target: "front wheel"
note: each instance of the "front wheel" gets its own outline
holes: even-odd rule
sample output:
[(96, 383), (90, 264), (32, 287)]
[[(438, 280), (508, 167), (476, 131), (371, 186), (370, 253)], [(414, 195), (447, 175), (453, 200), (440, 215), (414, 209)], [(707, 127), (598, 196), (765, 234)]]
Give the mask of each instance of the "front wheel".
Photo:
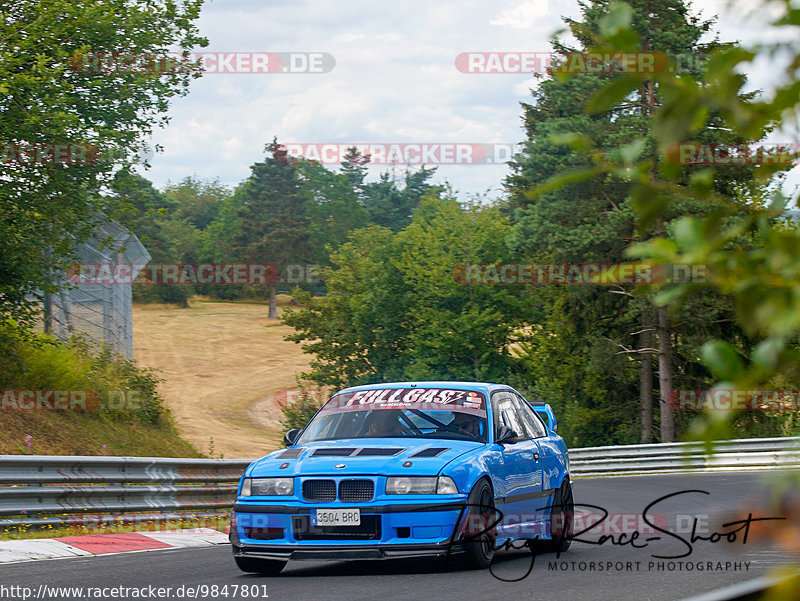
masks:
[(239, 569), (248, 573), (255, 573), (272, 576), (277, 576), (282, 571), (286, 564), (286, 561), (263, 559), (258, 559), (247, 557), (234, 557), (236, 563)]
[(495, 553), (496, 535), (492, 526), (496, 518), (493, 495), (491, 487), (485, 479), (481, 479), (473, 488), (468, 497), (467, 528), (467, 536), (471, 538), (463, 545), (466, 556), (466, 565), (472, 569), (485, 569), (490, 565)]

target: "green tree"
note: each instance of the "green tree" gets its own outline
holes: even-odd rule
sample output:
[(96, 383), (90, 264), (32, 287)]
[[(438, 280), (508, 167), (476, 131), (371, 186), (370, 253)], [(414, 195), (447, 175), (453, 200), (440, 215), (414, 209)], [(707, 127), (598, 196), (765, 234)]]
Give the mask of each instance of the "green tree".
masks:
[[(240, 260), (273, 265), (278, 273), (282, 273), (287, 265), (307, 263), (310, 255), (309, 241), (311, 236), (308, 212), (309, 192), (303, 187), (295, 161), (289, 159), (287, 151), (275, 139), (264, 148), (270, 155), (266, 159), (251, 166), (251, 176), (234, 192), (239, 206), (237, 212), (238, 222), (234, 239), (234, 251)], [(277, 282), (269, 283), (269, 318), (278, 318), (276, 300)]]
[(326, 296), (313, 297), (306, 291), (297, 291), (293, 298), (303, 306), (300, 310), (287, 309), (282, 320), (297, 331), (286, 339), (302, 344), (304, 352), (312, 354), (311, 371), (300, 376), (321, 385), (341, 386), (403, 379), (409, 360), (406, 344), (407, 336), (408, 289), (394, 260), (399, 251), (393, 233), (385, 227), (371, 226), (352, 232), (348, 242), (331, 254), (332, 268), (322, 269), (322, 277), (326, 283)]
[[(800, 310), (793, 298), (798, 285), (797, 268), (798, 228), (781, 217), (787, 200), (774, 185), (776, 179), (795, 155), (778, 160), (768, 154), (748, 161), (752, 178), (746, 195), (727, 195), (720, 193), (720, 183), (729, 180), (731, 165), (710, 166), (692, 171), (688, 181), (683, 169), (667, 159), (675, 144), (696, 142), (706, 126), (701, 118), (716, 113), (721, 125), (737, 139), (752, 143), (762, 140), (765, 134), (780, 126), (788, 108), (797, 108), (799, 87), (796, 58), (786, 70), (786, 82), (766, 96), (756, 98), (741, 93), (745, 80), (737, 70), (761, 53), (784, 52), (796, 57), (800, 54), (796, 42), (777, 42), (753, 49), (722, 47), (714, 50), (707, 62), (700, 82), (691, 82), (671, 71), (650, 76), (658, 84), (663, 100), (653, 113), (653, 133), (658, 152), (656, 156), (630, 157), (626, 162), (617, 155), (597, 156), (591, 170), (570, 174), (570, 179), (594, 177), (598, 172), (614, 174), (629, 181), (632, 204), (645, 228), (654, 225), (680, 202), (703, 200), (716, 208), (707, 214), (684, 216), (674, 221), (670, 230), (629, 250), (630, 254), (672, 263), (702, 263), (708, 267), (708, 281), (662, 287), (654, 300), (659, 305), (679, 309), (695, 298), (693, 293), (715, 291), (728, 297), (734, 303), (736, 323), (745, 333), (759, 341), (749, 350), (723, 340), (705, 343), (702, 349), (703, 365), (717, 378), (725, 379), (723, 386), (753, 388), (783, 377), (785, 383), (799, 381), (797, 339)], [(640, 40), (631, 33), (632, 10), (626, 4), (615, 4), (603, 37), (596, 44), (605, 50), (636, 49)], [(775, 26), (796, 26), (800, 21), (800, 11), (784, 2), (773, 2), (779, 14)], [(594, 105), (598, 111), (620, 94), (603, 90), (597, 95)], [(630, 74), (629, 88), (646, 79), (641, 74)], [(653, 179), (650, 174), (656, 168), (660, 177)], [(715, 429), (728, 420), (714, 421)], [(561, 177), (549, 183), (560, 186)], [(751, 243), (741, 244), (742, 237)]]
[[(119, 165), (132, 162), (155, 125), (163, 123), (170, 98), (186, 94), (192, 78), (200, 75), (185, 67), (191, 63), (187, 52), (208, 42), (198, 35), (196, 25), (202, 1), (153, 2), (144, 0), (89, 0), (77, 3), (66, 0), (21, 0), (0, 6), (0, 140), (2, 146), (0, 207), (0, 311), (30, 324), (37, 308), (30, 295), (53, 290), (51, 273), (68, 265), (75, 243), (92, 234), (95, 216), (104, 203), (97, 191), (108, 182)], [(153, 69), (89, 69), (94, 58), (119, 53), (129, 56), (162, 56), (176, 46), (187, 53), (168, 74)], [(57, 144), (67, 149), (63, 157)]]
[(229, 189), (217, 180), (204, 181), (196, 177), (189, 176), (176, 183), (168, 183), (163, 192), (165, 196), (171, 200), (176, 209), (172, 217), (186, 220), (190, 225), (199, 230), (206, 230), (210, 224), (218, 218), (221, 204), (231, 193)]
[[(201, 232), (185, 221), (171, 218), (176, 212), (176, 203), (166, 195), (154, 188), (151, 182), (142, 176), (121, 170), (115, 176), (110, 187), (113, 193), (105, 197), (105, 209), (110, 215), (136, 235), (151, 255), (151, 263), (158, 264), (190, 263), (198, 261), (202, 247)], [(169, 285), (161, 283), (134, 283), (133, 288), (133, 300), (139, 302), (164, 302), (186, 306), (193, 292), (192, 285)]]
[[(385, 172), (381, 174), (378, 181), (363, 184), (364, 203), (368, 211), (371, 222), (398, 232), (409, 224), (413, 213), (423, 196), (434, 188), (428, 181), (435, 174), (435, 169), (427, 169), (423, 167), (416, 171), (407, 170), (404, 175), (402, 188), (398, 186), (391, 173)], [(351, 175), (351, 180), (356, 176)]]
[[(673, 71), (648, 75), (632, 73), (624, 87), (608, 86), (599, 91), (592, 100), (595, 110), (602, 110), (642, 83), (656, 82), (663, 102), (652, 112), (655, 154), (602, 155), (584, 147), (593, 157), (591, 168), (578, 172), (559, 173), (541, 189), (550, 190), (566, 183), (610, 173), (629, 181), (631, 201), (644, 231), (658, 223), (674, 205), (683, 201), (701, 199), (713, 204), (716, 210), (706, 214), (687, 215), (675, 220), (670, 229), (630, 248), (629, 256), (663, 262), (705, 264), (708, 273), (706, 280), (661, 287), (653, 302), (676, 312), (697, 296), (711, 291), (724, 295), (733, 303), (735, 324), (757, 342), (749, 350), (714, 336), (701, 349), (702, 364), (716, 379), (715, 389), (796, 388), (800, 375), (800, 228), (784, 219), (785, 209), (798, 202), (797, 189), (788, 199), (776, 185), (776, 175), (797, 159), (797, 150), (750, 155), (747, 163), (754, 166), (752, 185), (756, 189), (744, 199), (719, 192), (719, 184), (729, 177), (730, 163), (711, 164), (692, 173), (687, 181), (684, 170), (667, 159), (677, 144), (693, 144), (703, 135), (708, 115), (718, 114), (720, 126), (749, 145), (761, 141), (766, 133), (783, 129), (796, 135), (797, 113), (800, 103), (800, 46), (796, 35), (783, 35), (800, 27), (800, 9), (790, 0), (765, 0), (758, 5), (773, 19), (771, 41), (751, 47), (722, 47), (711, 52), (699, 81), (692, 81)], [(633, 10), (625, 3), (615, 3), (595, 48), (604, 52), (632, 52), (642, 47), (633, 25)], [(740, 73), (753, 65), (758, 58), (787, 58), (775, 87), (755, 97), (742, 95), (744, 80)], [(690, 435), (705, 439), (711, 449), (714, 441), (734, 434), (739, 411), (710, 411), (693, 422)], [(800, 579), (794, 578), (781, 582), (763, 597), (772, 601), (787, 601), (800, 595)], [(785, 472), (777, 475), (775, 493), (784, 493), (798, 486), (798, 478)], [(784, 494), (772, 494), (773, 505), (791, 520), (798, 518)], [(786, 545), (784, 528), (774, 530), (778, 544)], [(797, 434), (795, 414), (790, 412), (785, 421)], [(751, 244), (740, 244), (742, 237), (750, 238)]]
[(394, 235), (388, 228), (374, 225), (351, 233), (349, 241), (331, 254), (332, 267), (323, 271), (328, 293), (323, 297), (313, 297), (305, 291), (294, 295), (303, 308), (286, 312), (283, 320), (297, 331), (286, 338), (302, 344), (304, 351), (314, 355), (311, 371), (302, 376), (321, 385), (341, 386), (403, 379), (477, 379), (502, 380), (521, 371), (512, 348), (521, 337), (525, 312), (520, 306), (519, 290), (511, 287), (469, 284), (463, 277), (467, 264), (502, 262), (508, 253), (504, 241), (509, 229), (496, 207), (477, 202), (461, 206), (449, 192), (440, 197), (432, 192), (424, 197), (409, 227)]
[(335, 173), (315, 162), (299, 162), (297, 167), (303, 188), (309, 196), (307, 213), (310, 225), (309, 245), (310, 249), (310, 259), (319, 264), (329, 264), (327, 247), (336, 248), (342, 245), (351, 231), (366, 226), (369, 220), (369, 216), (359, 197), (350, 177), (345, 173)]
[(361, 154), (356, 147), (348, 148), (342, 161), (341, 173), (344, 174), (353, 190), (363, 198), (363, 190), (365, 179), (367, 172), (367, 166), (370, 161), (370, 154)]
[[(646, 78), (632, 85), (625, 74), (610, 68), (596, 72), (568, 72), (576, 57), (585, 55), (607, 27), (609, 1), (595, 0), (581, 3), (582, 20), (565, 20), (579, 44), (573, 48), (554, 39), (553, 46), (562, 63), (533, 92), (533, 103), (523, 105), (527, 144), (515, 161), (506, 183), (511, 198), (507, 210), (516, 225), (511, 245), (520, 256), (540, 262), (623, 263), (626, 249), (639, 238), (668, 230), (673, 219), (685, 214), (706, 214), (714, 208), (710, 202), (688, 198), (670, 208), (653, 228), (643, 231), (631, 199), (629, 179), (609, 172), (569, 181), (557, 189), (542, 189), (535, 197), (529, 194), (532, 187), (541, 186), (553, 173), (593, 170), (593, 155), (584, 151), (587, 147), (603, 155), (654, 155), (653, 113), (662, 102), (659, 87)], [(596, 387), (591, 390), (566, 386), (572, 379), (565, 379), (561, 396), (599, 408), (605, 407), (624, 422), (631, 423), (637, 412), (630, 398), (639, 396), (640, 439), (650, 441), (653, 417), (653, 358), (658, 359), (660, 440), (674, 440), (675, 428), (669, 402), (673, 385), (683, 386), (687, 365), (696, 364), (697, 347), (688, 342), (697, 339), (687, 334), (711, 320), (729, 320), (733, 307), (717, 296), (695, 304), (693, 311), (671, 316), (661, 307), (654, 306), (651, 296), (636, 294), (624, 289), (563, 287), (556, 292), (537, 293), (546, 315), (554, 315), (550, 308), (571, 312), (571, 320), (556, 317), (552, 327), (568, 327), (567, 336), (573, 322), (583, 323), (579, 352), (589, 359), (580, 370)], [(714, 23), (693, 16), (683, 0), (636, 0), (631, 3), (632, 25), (645, 51), (671, 57), (693, 58), (681, 76), (688, 81), (696, 80), (709, 53), (722, 45), (715, 41), (705, 44), (700, 41)], [(730, 172), (717, 183), (720, 192), (751, 188), (752, 168), (744, 166)], [(702, 129), (704, 142), (734, 142), (736, 137), (719, 128), (719, 114), (706, 115)], [(591, 99), (606, 89), (621, 88), (625, 91), (599, 110), (592, 110)], [(633, 429), (621, 430), (628, 433), (618, 442), (628, 442)], [(565, 137), (575, 141), (574, 148), (562, 144)], [(740, 330), (728, 334), (741, 337)], [(682, 325), (676, 332), (674, 322)]]
[(409, 305), (406, 352), (410, 362), (405, 374), (408, 379), (446, 379), (487, 381), (503, 381), (516, 370), (511, 346), (518, 341), (526, 313), (522, 308), (519, 291), (508, 286), (485, 285), (467, 281), (463, 275), (470, 265), (502, 263), (509, 256), (505, 241), (510, 228), (496, 207), (476, 199), (465, 205), (460, 204), (449, 190), (440, 197), (431, 193), (424, 196), (409, 226), (398, 234), (396, 243), (400, 251), (396, 261), (408, 291), (406, 301)]

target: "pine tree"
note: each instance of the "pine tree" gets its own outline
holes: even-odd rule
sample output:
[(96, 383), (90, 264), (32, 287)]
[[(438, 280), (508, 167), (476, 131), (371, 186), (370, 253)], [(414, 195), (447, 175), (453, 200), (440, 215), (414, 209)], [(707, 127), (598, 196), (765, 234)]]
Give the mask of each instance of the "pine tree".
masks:
[(348, 148), (342, 161), (341, 173), (346, 177), (351, 187), (358, 193), (363, 194), (363, 188), (364, 182), (367, 172), (367, 166), (370, 161), (370, 154), (361, 154), (355, 146)]
[[(523, 105), (523, 122), (527, 138), (523, 152), (514, 159), (506, 185), (510, 197), (507, 209), (516, 228), (510, 243), (520, 256), (541, 262), (614, 263), (625, 262), (625, 250), (641, 237), (641, 224), (632, 208), (628, 182), (610, 175), (578, 181), (531, 199), (527, 192), (557, 173), (593, 167), (592, 156), (561, 144), (553, 136), (568, 134), (582, 136), (587, 146), (609, 153), (638, 137), (647, 140), (643, 148), (630, 150), (652, 156), (655, 152), (651, 134), (653, 112), (660, 102), (658, 87), (650, 80), (624, 94), (606, 110), (590, 110), (589, 101), (612, 80), (622, 80), (625, 75), (609, 71), (542, 78), (533, 93), (533, 101)], [(672, 441), (675, 435), (672, 412), (667, 405), (674, 379), (680, 378), (682, 385), (696, 360), (697, 349), (678, 342), (682, 355), (676, 357), (672, 346), (688, 332), (728, 305), (716, 297), (694, 306), (694, 313), (681, 313), (682, 331), (675, 331), (674, 320), (662, 307), (654, 307), (651, 298), (623, 289), (567, 287), (539, 295), (549, 334), (566, 337), (565, 323), (581, 323), (586, 334), (578, 339), (581, 348), (562, 348), (560, 352), (583, 355), (584, 380), (594, 383), (592, 390), (564, 374), (559, 393), (592, 410), (630, 408), (631, 390), (638, 388), (641, 426), (636, 435), (649, 442), (652, 419), (652, 359), (657, 357), (660, 397), (661, 441)], [(679, 58), (687, 77), (698, 79), (704, 59), (719, 42), (701, 43), (714, 24), (691, 14), (684, 0), (632, 0), (633, 25), (644, 51)], [(565, 21), (579, 43), (574, 48), (554, 39), (553, 49), (565, 61), (592, 48), (601, 35), (611, 2), (604, 0), (580, 2), (582, 19)], [(670, 221), (681, 214), (705, 213), (711, 208), (703, 202), (683, 201), (650, 230), (648, 236), (669, 231)], [(745, 167), (730, 170), (727, 178), (717, 184), (723, 194), (748, 185), (752, 169)], [(713, 127), (719, 119), (710, 114), (702, 142), (736, 142), (725, 132)], [(619, 435), (632, 437), (635, 429), (622, 427)], [(628, 409), (621, 419), (630, 421), (634, 412)]]
[(372, 222), (390, 229), (394, 232), (398, 232), (407, 226), (411, 221), (414, 210), (419, 206), (421, 198), (435, 187), (427, 182), (435, 174), (435, 168), (429, 169), (423, 167), (416, 171), (406, 171), (404, 175), (403, 187), (399, 188), (390, 171), (381, 174), (377, 182), (369, 182), (363, 186), (365, 197), (364, 202)]
[[(234, 242), (237, 256), (246, 261), (271, 264), (277, 273), (283, 273), (287, 265), (305, 263), (308, 259), (309, 250), (310, 224), (307, 214), (309, 198), (299, 179), (296, 164), (288, 157), (287, 150), (274, 139), (265, 149), (270, 155), (262, 162), (251, 165), (251, 176), (235, 191), (241, 206), (238, 210), (238, 230)], [(277, 281), (268, 284), (270, 299), (268, 318), (277, 318)]]

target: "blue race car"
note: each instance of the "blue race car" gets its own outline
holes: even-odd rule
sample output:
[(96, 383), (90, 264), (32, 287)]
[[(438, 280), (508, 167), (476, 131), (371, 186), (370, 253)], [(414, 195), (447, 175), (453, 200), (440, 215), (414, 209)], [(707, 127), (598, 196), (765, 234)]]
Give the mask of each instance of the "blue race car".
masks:
[(241, 571), (277, 575), (289, 560), (352, 559), (376, 559), (461, 554), (461, 562), (474, 568), (488, 568), (497, 548), (510, 544), (535, 544), (536, 550), (565, 551), (570, 545), (573, 502), (567, 447), (555, 430), (555, 417), (549, 405), (530, 405), (515, 389), (499, 384), (455, 382), (410, 382), (360, 386), (345, 389), (332, 396), (303, 429), (286, 432), (287, 447), (251, 463), (240, 481), (230, 532), (234, 558)]

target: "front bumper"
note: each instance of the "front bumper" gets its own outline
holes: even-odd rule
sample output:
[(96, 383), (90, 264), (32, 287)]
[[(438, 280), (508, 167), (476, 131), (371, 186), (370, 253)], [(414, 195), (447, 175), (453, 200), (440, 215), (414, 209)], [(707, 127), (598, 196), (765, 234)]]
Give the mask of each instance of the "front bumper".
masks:
[[(404, 557), (441, 556), (461, 550), (460, 546), (452, 544), (466, 511), (466, 499), (451, 499), (445, 502), (437, 498), (437, 502), (423, 502), (367, 505), (334, 503), (310, 506), (306, 504), (273, 505), (238, 502), (234, 507), (234, 519), (229, 533), (235, 556), (280, 560), (359, 559), (384, 559)], [(361, 515), (361, 527), (319, 527), (311, 525), (311, 513), (315, 508), (359, 508)]]
[(410, 558), (419, 557), (442, 557), (452, 553), (458, 553), (463, 550), (460, 544), (453, 544), (445, 543), (419, 544), (382, 545), (344, 545), (328, 546), (324, 545), (284, 546), (256, 546), (246, 545), (242, 547), (233, 546), (233, 553), (235, 557), (243, 557), (261, 559), (286, 560), (364, 560)]

